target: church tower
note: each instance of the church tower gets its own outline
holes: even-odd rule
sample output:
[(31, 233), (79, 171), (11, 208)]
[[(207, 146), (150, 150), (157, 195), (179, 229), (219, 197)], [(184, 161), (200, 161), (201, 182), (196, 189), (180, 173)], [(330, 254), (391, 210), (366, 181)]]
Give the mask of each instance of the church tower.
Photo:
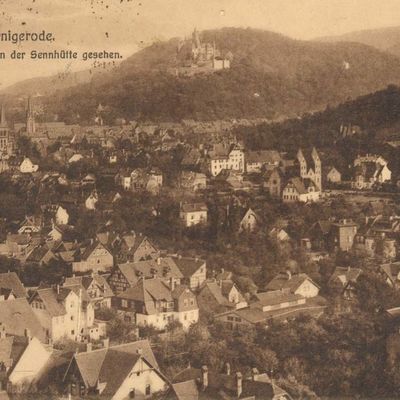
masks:
[(0, 149), (1, 153), (7, 152), (9, 147), (10, 133), (10, 131), (6, 120), (5, 111), (4, 105), (1, 106), (0, 127)]
[(28, 100), (27, 108), (26, 123), (26, 133), (29, 137), (35, 135), (36, 131), (35, 119), (32, 99), (29, 95)]

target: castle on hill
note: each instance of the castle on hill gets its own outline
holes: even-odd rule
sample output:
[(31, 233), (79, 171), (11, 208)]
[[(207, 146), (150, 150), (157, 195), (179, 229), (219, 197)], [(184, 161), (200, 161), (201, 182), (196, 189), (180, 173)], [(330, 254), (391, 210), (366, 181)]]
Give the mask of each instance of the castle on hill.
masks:
[(231, 60), (233, 56), (231, 52), (229, 52), (223, 56), (220, 51), (216, 46), (215, 42), (211, 43), (202, 41), (199, 33), (196, 28), (195, 28), (192, 34), (190, 52), (182, 44), (178, 46), (177, 57), (177, 66), (174, 72), (178, 75), (193, 75), (199, 73), (211, 73), (216, 71), (230, 68)]

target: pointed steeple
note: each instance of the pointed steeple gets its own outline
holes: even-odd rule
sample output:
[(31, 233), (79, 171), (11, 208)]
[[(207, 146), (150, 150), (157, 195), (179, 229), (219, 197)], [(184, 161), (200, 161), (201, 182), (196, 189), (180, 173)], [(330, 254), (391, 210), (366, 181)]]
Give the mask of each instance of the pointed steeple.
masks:
[(35, 118), (34, 113), (34, 109), (32, 99), (30, 95), (28, 98), (27, 108), (26, 121), (26, 131), (27, 135), (34, 135), (36, 131)]

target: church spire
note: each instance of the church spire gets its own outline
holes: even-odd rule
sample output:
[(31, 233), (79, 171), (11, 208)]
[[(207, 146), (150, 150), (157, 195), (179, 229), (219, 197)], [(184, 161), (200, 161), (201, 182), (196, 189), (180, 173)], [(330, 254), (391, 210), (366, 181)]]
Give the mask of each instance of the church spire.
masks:
[(34, 135), (36, 131), (35, 121), (33, 104), (31, 96), (29, 96), (28, 99), (27, 109), (26, 124), (26, 131), (27, 135)]

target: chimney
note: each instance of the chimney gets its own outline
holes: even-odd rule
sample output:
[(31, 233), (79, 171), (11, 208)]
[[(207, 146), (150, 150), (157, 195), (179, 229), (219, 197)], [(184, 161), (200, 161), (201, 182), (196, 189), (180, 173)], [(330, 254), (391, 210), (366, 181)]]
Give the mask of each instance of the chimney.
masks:
[(237, 392), (237, 398), (241, 398), (240, 397), (242, 393), (242, 376), (241, 372), (237, 372), (236, 374)]
[(103, 346), (104, 348), (108, 348), (109, 346), (110, 339), (108, 337), (104, 339), (103, 340)]
[(170, 280), (170, 287), (171, 291), (174, 291), (175, 287), (175, 281), (173, 277), (171, 277)]
[(24, 336), (28, 339), (29, 342), (32, 338), (31, 333), (29, 329), (27, 328), (25, 328), (24, 332)]
[(157, 265), (161, 265), (161, 257), (158, 257), (157, 260)]
[(6, 331), (5, 327), (3, 323), (0, 323), (0, 339), (5, 339), (6, 337)]
[(225, 367), (225, 371), (226, 375), (230, 375), (231, 374), (231, 370), (230, 363), (228, 362), (226, 362)]
[(90, 342), (89, 341), (86, 345), (86, 352), (91, 352), (92, 350), (92, 343)]
[(57, 295), (61, 294), (60, 293), (60, 285), (58, 284), (56, 285)]
[(291, 280), (292, 276), (292, 274), (290, 270), (289, 269), (286, 271), (288, 278), (288, 280)]
[(201, 367), (201, 378), (202, 390), (204, 391), (208, 386), (208, 367), (204, 365), (204, 366)]
[(257, 368), (252, 368), (251, 371), (252, 381), (257, 381), (259, 377), (259, 372)]

